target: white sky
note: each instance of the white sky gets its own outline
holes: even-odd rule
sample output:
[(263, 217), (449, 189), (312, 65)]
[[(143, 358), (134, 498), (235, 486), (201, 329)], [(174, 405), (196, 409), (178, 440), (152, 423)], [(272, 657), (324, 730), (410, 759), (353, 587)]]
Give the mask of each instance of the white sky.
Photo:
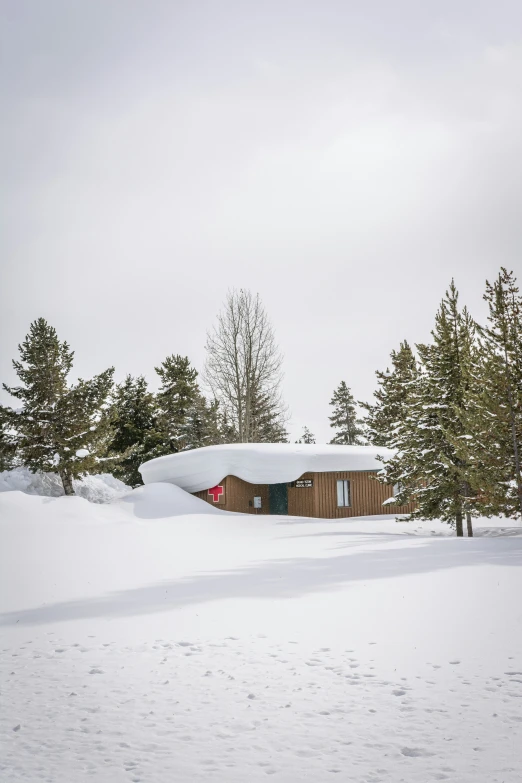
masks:
[(522, 3), (469, 0), (366, 0), (188, 0), (0, 0), (2, 209), (1, 213), (0, 380), (15, 382), (10, 363), (32, 320), (44, 315), (76, 351), (75, 372), (84, 378), (115, 364), (117, 378), (144, 373), (155, 386), (154, 367), (170, 353), (187, 354), (198, 369), (203, 367), (205, 336), (229, 286), (246, 287), (259, 292), (272, 319), (285, 360), (284, 394), (292, 413), (291, 430), (294, 439), (306, 424), (323, 443), (331, 437), (328, 420), (331, 392), (343, 378), (359, 400), (372, 397), (375, 370), (386, 368), (389, 353), (401, 340), (426, 341), (438, 303), (452, 276), (475, 317), (483, 318), (483, 284), (503, 264), (522, 277), (522, 98)]

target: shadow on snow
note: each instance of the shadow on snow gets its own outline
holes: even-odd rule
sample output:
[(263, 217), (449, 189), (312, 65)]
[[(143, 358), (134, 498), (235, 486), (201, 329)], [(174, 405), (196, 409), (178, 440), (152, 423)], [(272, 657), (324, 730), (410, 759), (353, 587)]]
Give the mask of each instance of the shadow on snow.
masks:
[(1, 626), (41, 624), (91, 618), (138, 616), (211, 601), (242, 598), (275, 599), (286, 599), (344, 587), (355, 581), (364, 581), (431, 572), (460, 567), (472, 567), (477, 565), (522, 566), (522, 540), (500, 538), (495, 540), (455, 539), (440, 538), (413, 542), (408, 540), (400, 547), (351, 552), (330, 557), (285, 559), (257, 563), (233, 570), (203, 574), (115, 592), (102, 596), (58, 603), (0, 614)]

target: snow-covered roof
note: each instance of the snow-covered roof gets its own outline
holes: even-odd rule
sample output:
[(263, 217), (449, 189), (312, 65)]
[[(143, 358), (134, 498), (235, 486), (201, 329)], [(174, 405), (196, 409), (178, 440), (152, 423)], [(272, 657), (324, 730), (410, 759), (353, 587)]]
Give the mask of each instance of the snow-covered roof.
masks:
[(254, 484), (274, 484), (294, 481), (307, 472), (364, 471), (380, 470), (384, 466), (377, 459), (378, 454), (385, 458), (392, 456), (392, 451), (383, 447), (301, 444), (259, 444), (247, 443), (209, 446), (157, 458), (144, 463), (139, 468), (145, 484), (157, 482), (170, 482), (190, 492), (201, 491), (217, 485), (229, 474)]

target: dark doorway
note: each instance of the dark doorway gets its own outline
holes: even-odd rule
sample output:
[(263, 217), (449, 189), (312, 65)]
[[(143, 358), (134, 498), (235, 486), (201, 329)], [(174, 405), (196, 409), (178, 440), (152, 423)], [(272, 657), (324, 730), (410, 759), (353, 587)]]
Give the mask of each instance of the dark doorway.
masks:
[(273, 484), (269, 485), (269, 508), (270, 514), (283, 515), (288, 515), (288, 498), (287, 483), (281, 483), (279, 484)]

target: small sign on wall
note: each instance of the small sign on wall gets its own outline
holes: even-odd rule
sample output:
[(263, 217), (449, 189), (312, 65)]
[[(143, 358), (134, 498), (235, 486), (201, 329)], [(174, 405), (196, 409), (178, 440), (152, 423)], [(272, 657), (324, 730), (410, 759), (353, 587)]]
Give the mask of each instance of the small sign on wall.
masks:
[(216, 486), (208, 489), (208, 495), (211, 496), (214, 503), (224, 503), (224, 488), (221, 484)]
[(256, 496), (253, 500), (253, 504), (254, 508), (259, 509), (263, 508), (262, 507), (262, 499), (260, 496)]
[(313, 487), (313, 479), (301, 479), (295, 481), (295, 487), (298, 488), (309, 488)]

